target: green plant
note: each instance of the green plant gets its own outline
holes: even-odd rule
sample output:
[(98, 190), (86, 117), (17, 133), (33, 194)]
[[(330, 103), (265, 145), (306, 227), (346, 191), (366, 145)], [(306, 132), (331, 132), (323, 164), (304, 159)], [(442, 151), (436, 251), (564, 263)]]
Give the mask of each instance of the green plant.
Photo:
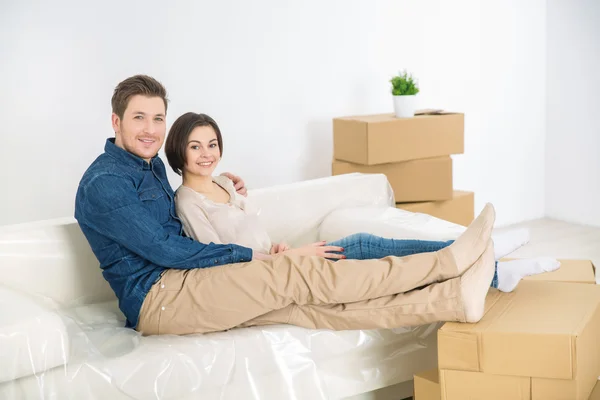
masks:
[(419, 91), (418, 86), (413, 77), (405, 71), (402, 71), (401, 73), (393, 77), (390, 81), (392, 85), (392, 93), (394, 96), (411, 95), (416, 95)]

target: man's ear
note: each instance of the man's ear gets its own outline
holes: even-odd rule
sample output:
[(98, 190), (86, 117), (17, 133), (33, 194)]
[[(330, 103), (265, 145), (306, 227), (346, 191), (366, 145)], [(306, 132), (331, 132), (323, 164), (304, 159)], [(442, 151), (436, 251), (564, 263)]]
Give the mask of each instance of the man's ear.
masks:
[(119, 116), (117, 114), (113, 113), (111, 117), (112, 124), (113, 130), (116, 133), (120, 131), (120, 125), (121, 121)]

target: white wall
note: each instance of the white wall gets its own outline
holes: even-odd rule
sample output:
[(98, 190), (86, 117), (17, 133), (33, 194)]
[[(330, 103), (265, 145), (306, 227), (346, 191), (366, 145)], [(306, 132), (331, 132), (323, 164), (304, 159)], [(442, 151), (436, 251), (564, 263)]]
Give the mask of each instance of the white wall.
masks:
[(600, 3), (596, 0), (549, 0), (547, 7), (547, 62), (548, 66), (547, 73), (548, 84), (546, 162), (546, 194), (547, 214), (551, 217), (572, 222), (600, 226), (600, 123), (598, 119), (600, 107)]
[[(179, 114), (192, 110), (211, 114), (222, 127), (225, 144), (222, 169), (242, 175), (252, 188), (330, 175), (332, 151), (332, 117), (392, 111), (388, 80), (398, 69), (409, 68), (421, 83), (420, 106), (462, 111), (466, 114), (466, 154), (455, 157), (455, 187), (475, 191), (477, 211), (489, 200), (497, 205), (499, 225), (544, 216), (545, 60), (545, 1), (399, 1), (319, 0), (191, 1), (96, 1), (93, 5), (64, 0), (53, 2), (4, 0), (0, 10), (0, 116), (3, 144), (0, 148), (3, 194), (0, 198), (0, 224), (72, 215), (74, 194), (84, 169), (102, 151), (105, 138), (112, 135), (110, 124), (110, 99), (114, 85), (131, 74), (147, 73), (164, 82), (170, 94), (169, 126)], [(177, 186), (180, 180), (172, 173), (172, 185)]]

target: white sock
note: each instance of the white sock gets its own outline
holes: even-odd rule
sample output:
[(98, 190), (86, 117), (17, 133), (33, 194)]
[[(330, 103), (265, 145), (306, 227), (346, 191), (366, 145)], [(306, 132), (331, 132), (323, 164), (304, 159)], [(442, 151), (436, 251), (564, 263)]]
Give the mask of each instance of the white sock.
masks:
[(538, 257), (540, 258), (523, 259), (500, 262), (499, 261), (497, 266), (498, 276), (498, 290), (505, 292), (512, 292), (523, 277), (534, 275), (555, 270), (560, 267), (560, 262), (555, 259), (547, 257)]
[(524, 245), (529, 242), (530, 238), (529, 230), (525, 228), (519, 228), (508, 231), (499, 233), (492, 233), (492, 239), (494, 243), (495, 259), (498, 260), (513, 252)]

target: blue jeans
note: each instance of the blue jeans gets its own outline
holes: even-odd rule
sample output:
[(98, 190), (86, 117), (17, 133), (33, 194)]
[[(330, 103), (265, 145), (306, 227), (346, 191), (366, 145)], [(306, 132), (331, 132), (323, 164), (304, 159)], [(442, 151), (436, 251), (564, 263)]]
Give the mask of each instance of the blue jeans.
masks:
[[(453, 243), (453, 240), (445, 241), (403, 240), (385, 238), (365, 233), (357, 233), (329, 243), (327, 245), (342, 247), (344, 250), (341, 254), (345, 255), (347, 259), (363, 260), (368, 259), (377, 259), (392, 256), (402, 257), (419, 253), (434, 252), (444, 248)], [(492, 282), (491, 287), (497, 288), (498, 283), (497, 268), (497, 261), (496, 263), (496, 271)]]

